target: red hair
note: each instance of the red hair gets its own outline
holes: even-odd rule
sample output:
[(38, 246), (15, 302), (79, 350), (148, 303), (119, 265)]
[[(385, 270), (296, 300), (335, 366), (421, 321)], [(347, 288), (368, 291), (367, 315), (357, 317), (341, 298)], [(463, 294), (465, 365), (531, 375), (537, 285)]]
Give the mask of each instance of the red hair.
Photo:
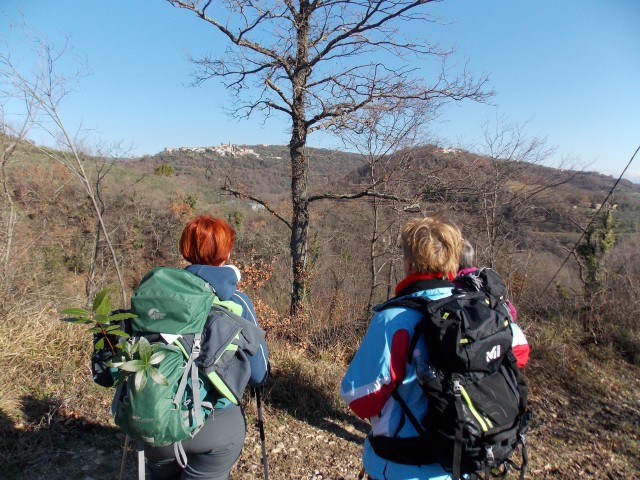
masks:
[(180, 252), (185, 259), (192, 264), (197, 264), (219, 266), (226, 262), (228, 258), (235, 241), (235, 232), (231, 226), (225, 221), (221, 219), (208, 216), (200, 216), (187, 223), (183, 231), (180, 241)]

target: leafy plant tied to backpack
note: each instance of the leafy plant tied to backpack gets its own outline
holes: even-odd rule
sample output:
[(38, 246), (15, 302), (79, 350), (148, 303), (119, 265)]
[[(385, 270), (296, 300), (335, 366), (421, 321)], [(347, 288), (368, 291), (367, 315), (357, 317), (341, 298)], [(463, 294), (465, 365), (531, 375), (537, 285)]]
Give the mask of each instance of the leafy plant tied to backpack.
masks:
[(119, 361), (111, 361), (106, 364), (113, 368), (118, 368), (120, 371), (115, 385), (122, 383), (130, 374), (135, 374), (134, 381), (134, 388), (136, 392), (140, 392), (146, 386), (148, 376), (158, 384), (166, 386), (168, 382), (165, 376), (160, 372), (156, 366), (165, 358), (166, 353), (159, 350), (160, 344), (151, 344), (145, 337), (140, 337), (137, 341), (131, 343), (123, 339), (119, 342), (118, 347), (122, 353)]
[(122, 328), (119, 322), (137, 317), (134, 313), (124, 312), (118, 312), (111, 314), (110, 305), (110, 300), (108, 296), (108, 288), (105, 288), (97, 294), (93, 302), (91, 311), (80, 308), (70, 308), (62, 310), (61, 314), (70, 316), (62, 319), (62, 321), (77, 324), (94, 324), (87, 331), (94, 334), (98, 337), (94, 344), (94, 350), (100, 350), (107, 347), (111, 350), (112, 354), (116, 353), (117, 344), (114, 344), (111, 338), (122, 337), (128, 338), (129, 336)]
[(80, 309), (67, 309), (63, 313), (72, 316), (65, 321), (81, 324), (95, 324), (88, 330), (95, 335), (92, 365), (94, 382), (106, 387), (117, 386), (112, 407), (115, 423), (133, 438), (151, 446), (173, 445), (179, 466), (186, 466), (187, 458), (181, 443), (195, 436), (218, 405), (239, 404), (251, 373), (249, 356), (256, 354), (266, 334), (258, 326), (242, 317), (242, 307), (238, 305), (236, 314), (226, 302), (220, 300), (209, 283), (187, 270), (168, 267), (157, 267), (146, 274), (131, 297), (131, 311), (111, 312), (106, 289), (97, 295), (91, 311)]
[[(121, 321), (137, 318), (136, 314), (129, 312), (112, 312), (107, 287), (96, 295), (93, 302), (91, 311), (80, 308), (69, 308), (61, 311), (62, 315), (68, 315), (63, 321), (76, 324), (87, 325), (93, 325), (87, 330), (94, 335), (94, 350), (98, 352), (106, 349), (110, 355), (110, 360), (105, 362), (108, 367), (119, 369), (115, 384), (121, 383), (129, 376), (134, 374), (134, 380), (133, 384), (136, 391), (141, 391), (146, 384), (149, 377), (158, 384), (167, 385), (167, 380), (155, 367), (165, 358), (165, 353), (157, 350), (159, 346), (150, 344), (144, 337), (132, 342), (126, 341), (131, 336), (122, 328)], [(115, 342), (119, 337), (119, 343)]]

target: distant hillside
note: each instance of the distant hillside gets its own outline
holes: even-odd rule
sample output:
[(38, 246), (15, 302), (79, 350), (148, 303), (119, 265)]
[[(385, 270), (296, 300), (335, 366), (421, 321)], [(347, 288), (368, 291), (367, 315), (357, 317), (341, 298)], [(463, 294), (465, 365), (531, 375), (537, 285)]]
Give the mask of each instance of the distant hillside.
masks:
[[(433, 144), (400, 152), (376, 164), (377, 190), (410, 197), (421, 191), (420, 197), (413, 202), (439, 209), (443, 207), (460, 212), (461, 220), (472, 229), (483, 229), (482, 218), (475, 214), (481, 206), (481, 191), (491, 191), (493, 182), (503, 190), (502, 199), (511, 197), (510, 204), (517, 206), (518, 211), (503, 212), (508, 223), (501, 226), (504, 235), (509, 230), (518, 237), (522, 246), (550, 249), (561, 255), (557, 242), (546, 237), (534, 238), (533, 232), (565, 232), (570, 235), (562, 243), (568, 248), (576, 239), (577, 225), (586, 225), (611, 190), (616, 179), (596, 172), (580, 172), (515, 162), (493, 162), (489, 158), (459, 149), (440, 149)], [(184, 185), (183, 189), (193, 191), (201, 200), (201, 205), (219, 202), (222, 186), (227, 183), (240, 190), (270, 203), (286, 216), (290, 203), (290, 168), (288, 147), (275, 145), (238, 145), (198, 151), (171, 150), (133, 160), (127, 165), (139, 173), (150, 174), (160, 165), (170, 165), (175, 170), (174, 185)], [(370, 184), (370, 172), (365, 156), (336, 150), (309, 148), (310, 164), (309, 195), (328, 193), (352, 193), (365, 190)], [(616, 211), (617, 233), (633, 233), (639, 229), (640, 185), (622, 179), (608, 203)], [(532, 200), (525, 200), (528, 191), (540, 190)]]
[[(238, 145), (237, 147), (252, 150), (255, 154), (234, 155), (209, 152), (183, 152), (173, 149), (131, 161), (137, 170), (148, 170), (164, 163), (174, 167), (177, 175), (192, 176), (208, 182), (222, 183), (227, 176), (245, 186), (256, 194), (281, 195), (289, 186), (290, 171), (288, 147), (283, 145)], [(309, 181), (312, 192), (339, 187), (343, 189), (363, 181), (367, 170), (366, 159), (363, 155), (335, 150), (309, 148), (311, 175)], [(427, 146), (416, 149), (405, 169), (417, 173), (435, 170), (439, 172), (463, 171), (472, 166), (476, 169), (474, 173), (482, 174), (483, 166), (488, 161), (481, 156), (463, 150), (441, 149), (434, 146)], [(614, 184), (616, 178), (596, 172), (574, 172), (573, 176), (559, 189), (565, 193), (570, 203), (590, 206), (601, 202)], [(635, 197), (640, 194), (640, 185), (623, 178), (618, 185), (611, 203), (617, 203), (621, 209), (633, 209), (640, 204), (640, 199)], [(571, 173), (565, 170), (536, 165), (531, 171), (548, 178)]]
[[(257, 155), (249, 154), (235, 155), (212, 152), (183, 152), (178, 150), (161, 152), (155, 155), (133, 160), (131, 164), (140, 171), (151, 171), (159, 165), (168, 164), (174, 167), (178, 176), (188, 176), (219, 186), (228, 178), (255, 194), (288, 198), (290, 185), (289, 151), (287, 146), (265, 145), (242, 145), (254, 151)], [(311, 166), (309, 182), (312, 189), (324, 189), (363, 164), (363, 159), (360, 155), (325, 149), (309, 149)]]

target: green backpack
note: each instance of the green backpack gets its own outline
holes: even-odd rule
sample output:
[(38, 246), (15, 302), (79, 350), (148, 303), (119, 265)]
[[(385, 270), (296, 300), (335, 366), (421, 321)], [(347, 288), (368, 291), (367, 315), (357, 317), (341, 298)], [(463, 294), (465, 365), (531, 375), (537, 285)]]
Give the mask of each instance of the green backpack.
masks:
[[(125, 347), (129, 349), (133, 360), (119, 363), (121, 381), (114, 398), (113, 410), (116, 424), (133, 438), (152, 446), (174, 445), (177, 460), (183, 467), (187, 463), (181, 442), (195, 436), (211, 413), (216, 402), (226, 398), (237, 405), (251, 373), (246, 356), (255, 354), (265, 333), (256, 326), (219, 304), (242, 308), (229, 302), (220, 302), (211, 286), (199, 277), (185, 270), (166, 267), (158, 267), (150, 271), (142, 280), (131, 299), (132, 311), (138, 316), (131, 320), (131, 336)], [(144, 364), (147, 370), (140, 371)]]

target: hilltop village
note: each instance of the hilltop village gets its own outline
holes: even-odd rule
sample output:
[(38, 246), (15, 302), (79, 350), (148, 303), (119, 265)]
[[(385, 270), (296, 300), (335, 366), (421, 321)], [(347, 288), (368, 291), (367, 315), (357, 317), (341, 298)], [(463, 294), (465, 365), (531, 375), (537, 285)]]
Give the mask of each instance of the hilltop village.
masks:
[(222, 144), (218, 146), (198, 147), (189, 147), (165, 148), (163, 152), (170, 153), (175, 153), (179, 152), (184, 153), (214, 153), (220, 155), (240, 156), (253, 155), (260, 159), (260, 155), (256, 153), (253, 149), (247, 148), (243, 146), (235, 145), (230, 143), (228, 144)]

